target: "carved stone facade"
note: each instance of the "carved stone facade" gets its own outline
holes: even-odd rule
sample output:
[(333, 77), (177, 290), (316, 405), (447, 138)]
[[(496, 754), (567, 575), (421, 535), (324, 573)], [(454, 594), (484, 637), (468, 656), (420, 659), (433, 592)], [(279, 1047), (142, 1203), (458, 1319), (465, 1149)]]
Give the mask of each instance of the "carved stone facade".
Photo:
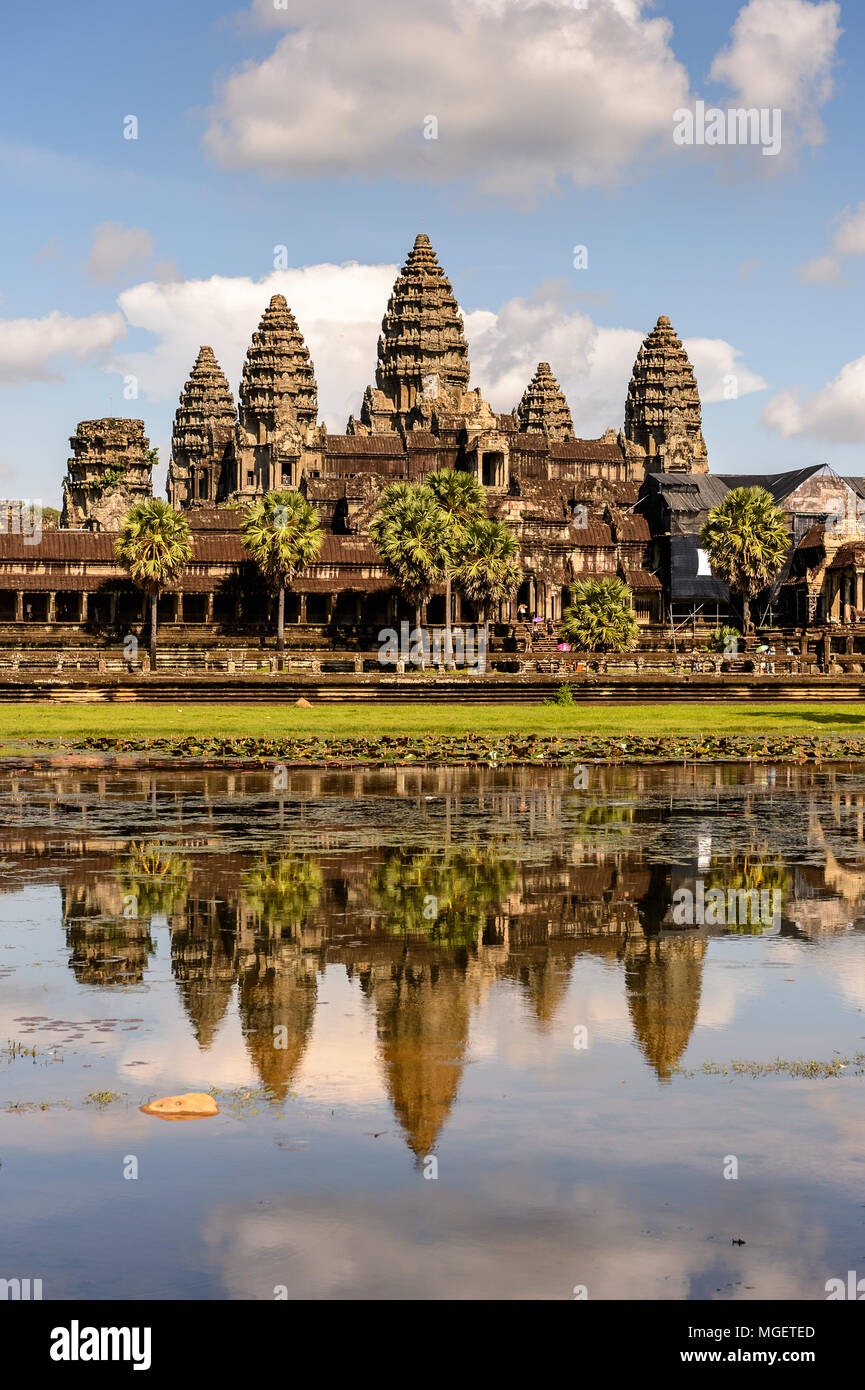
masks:
[[(539, 364), (518, 405), (506, 415), (495, 412), (477, 388), (469, 389), (470, 365), (462, 318), (451, 286), (426, 235), (420, 234), (395, 283), (382, 324), (374, 386), (366, 388), (359, 418), (350, 417), (344, 435), (332, 435), (318, 421), (315, 373), (300, 329), (283, 296), (274, 295), (249, 348), (240, 388), (238, 416), (234, 418), (230, 391), (210, 349), (202, 349), (185, 389), (176, 418), (168, 490), (172, 504), (179, 507), (259, 496), (276, 487), (318, 492), (321, 484), (343, 485), (345, 498), (360, 490), (368, 497), (370, 477), (376, 477), (379, 490), (395, 479), (412, 479), (445, 466), (471, 471), (494, 496), (503, 496), (522, 479), (561, 481), (603, 479), (609, 482), (638, 482), (658, 460), (660, 448), (678, 466), (706, 467), (688, 435), (688, 457), (678, 462), (682, 426), (676, 410), (667, 411), (669, 430), (656, 423), (647, 448), (621, 431), (610, 430), (599, 440), (576, 439), (570, 409), (548, 362)], [(664, 391), (686, 392), (689, 430), (700, 409), (692, 370), (681, 352), (691, 378), (668, 365), (651, 394), (655, 413), (664, 414)], [(653, 377), (659, 350), (653, 348), (637, 365)], [(672, 332), (663, 336), (663, 352), (675, 359)], [(634, 398), (647, 389), (631, 384)]]
[(67, 462), (67, 474), (63, 484), (63, 502), (60, 525), (64, 528), (116, 531), (130, 506), (152, 495), (152, 468), (156, 458), (144, 433), (144, 422), (140, 420), (105, 419), (79, 423), (76, 433), (70, 439), (73, 455)]
[[(176, 594), (175, 621), (210, 621), (227, 628), (267, 622), (264, 587), (253, 584), (238, 531), (239, 512), (221, 504), (248, 501), (276, 488), (297, 489), (317, 508), (327, 535), (320, 561), (296, 577), (287, 620), (341, 631), (393, 620), (402, 603), (371, 542), (370, 527), (383, 490), (394, 481), (415, 481), (441, 468), (471, 472), (486, 491), (488, 515), (510, 526), (519, 540), (523, 587), (498, 616), (512, 622), (520, 611), (558, 622), (575, 582), (589, 575), (618, 575), (629, 583), (640, 623), (660, 622), (664, 615), (661, 533), (633, 510), (653, 480), (686, 485), (708, 470), (695, 372), (667, 318), (661, 317), (640, 350), (628, 392), (624, 428), (590, 439), (576, 437), (569, 407), (549, 362), (539, 362), (518, 403), (501, 414), (473, 387), (463, 322), (454, 292), (426, 235), (420, 234), (397, 277), (382, 324), (375, 378), (343, 434), (330, 433), (319, 420), (315, 370), (300, 327), (283, 295), (273, 295), (249, 347), (235, 407), (231, 389), (210, 347), (202, 346), (180, 397), (174, 425), (167, 494), (173, 506), (189, 511), (196, 558)], [(141, 421), (96, 421), (79, 426), (64, 492), (63, 527), (116, 530), (129, 504), (151, 493), (151, 455)], [(0, 609), (41, 611), (40, 585), (72, 614), (120, 614), (127, 599), (118, 590), (111, 608), (109, 587), (123, 577), (93, 567), (105, 561), (82, 536), (75, 570), (36, 578), (25, 564), (0, 575)], [(434, 594), (424, 620), (442, 622), (444, 595)], [(471, 604), (456, 598), (454, 618), (472, 621)]]
[(213, 503), (224, 499), (226, 478), (232, 467), (236, 424), (236, 408), (230, 388), (210, 346), (202, 346), (192, 372), (181, 396), (175, 419), (168, 479), (168, 495), (173, 507), (180, 508), (195, 503)]
[(646, 457), (646, 472), (708, 473), (708, 458), (702, 431), (700, 399), (693, 367), (667, 316), (662, 315), (640, 348), (627, 394), (624, 437)]
[(573, 440), (574, 432), (571, 414), (565, 398), (551, 370), (549, 363), (541, 361), (515, 412), (519, 430), (525, 433), (541, 433), (551, 440)]

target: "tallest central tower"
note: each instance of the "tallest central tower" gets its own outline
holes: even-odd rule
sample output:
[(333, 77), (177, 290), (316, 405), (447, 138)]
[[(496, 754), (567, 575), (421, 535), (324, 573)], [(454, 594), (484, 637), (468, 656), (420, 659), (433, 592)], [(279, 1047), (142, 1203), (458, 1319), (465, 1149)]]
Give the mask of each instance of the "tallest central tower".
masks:
[(375, 388), (366, 388), (359, 427), (352, 421), (349, 428), (378, 432), (410, 429), (424, 423), (432, 409), (459, 412), (469, 385), (470, 367), (462, 317), (451, 287), (426, 234), (419, 234), (394, 285), (379, 338)]

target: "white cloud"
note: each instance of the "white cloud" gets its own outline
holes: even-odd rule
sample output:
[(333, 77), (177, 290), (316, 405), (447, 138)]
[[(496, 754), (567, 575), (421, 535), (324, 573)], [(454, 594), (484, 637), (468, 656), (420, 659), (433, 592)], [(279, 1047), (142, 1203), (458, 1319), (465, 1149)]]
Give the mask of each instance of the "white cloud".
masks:
[(726, 83), (732, 90), (739, 106), (782, 109), (785, 140), (792, 124), (801, 142), (812, 145), (821, 144), (825, 133), (817, 111), (833, 94), (832, 74), (840, 34), (840, 5), (833, 0), (812, 3), (808, 0), (751, 0), (741, 9), (732, 28), (730, 45), (716, 56), (710, 71), (710, 79)]
[(739, 360), (742, 353), (723, 339), (691, 338), (684, 341), (684, 345), (695, 370), (703, 404), (709, 404), (739, 397), (767, 389), (767, 383), (758, 375), (743, 365)]
[[(117, 300), (131, 326), (156, 335), (152, 350), (118, 355), (110, 369), (138, 377), (140, 392), (152, 400), (174, 399), (183, 387), (201, 344), (211, 344), (235, 394), (238, 388), (244, 357), (252, 335), (272, 294), (284, 293), (310, 349), (318, 379), (320, 415), (333, 431), (343, 431), (349, 414), (358, 412), (364, 388), (373, 381), (381, 319), (398, 269), (395, 265), (366, 266), (351, 262), (341, 266), (325, 264), (276, 272), (262, 280), (222, 277), (165, 284), (148, 281), (124, 291)], [(472, 381), (498, 411), (509, 411), (517, 404), (540, 359), (549, 361), (570, 403), (577, 433), (590, 437), (622, 424), (626, 389), (645, 328), (598, 327), (588, 315), (564, 306), (561, 286), (546, 285), (532, 297), (508, 300), (497, 312), (480, 308), (464, 316), (472, 367)], [(687, 343), (705, 401), (723, 400), (726, 378), (736, 376), (739, 396), (766, 387), (761, 378), (740, 364), (738, 351), (722, 339), (696, 339)]]
[(332, 429), (344, 430), (349, 413), (358, 411), (364, 387), (372, 380), (380, 322), (398, 269), (395, 265), (370, 266), (348, 263), (343, 266), (328, 264), (274, 272), (263, 280), (215, 276), (210, 279), (163, 283), (151, 281), (130, 287), (117, 300), (130, 325), (154, 334), (157, 340), (153, 350), (120, 355), (112, 365), (113, 370), (138, 377), (140, 391), (152, 400), (176, 398), (187, 379), (201, 344), (211, 345), (236, 396), (246, 350), (272, 294), (284, 294), (296, 317), (315, 364), (321, 415)]
[(140, 273), (154, 255), (154, 239), (147, 230), (114, 222), (104, 222), (94, 228), (88, 259), (88, 273), (93, 280), (103, 283), (114, 281), (126, 275)]
[(72, 356), (80, 360), (97, 359), (105, 354), (127, 331), (123, 316), (120, 312), (101, 313), (79, 318), (55, 310), (43, 318), (33, 319), (0, 320), (0, 384), (21, 384), (27, 382), (63, 379), (55, 359)]
[(779, 393), (768, 402), (763, 413), (763, 423), (784, 437), (805, 436), (829, 442), (861, 444), (865, 436), (865, 355), (845, 365), (834, 379), (820, 390), (803, 398), (800, 388), (792, 388)]
[(800, 268), (799, 275), (803, 283), (818, 284), (836, 284), (841, 282), (843, 261), (847, 258), (865, 255), (865, 201), (854, 208), (847, 208), (836, 219), (836, 226), (829, 251), (824, 255), (809, 262)]
[[(440, 0), (378, 0), (374, 6), (344, 4), (344, 0), (286, 0), (286, 9), (275, 10), (271, 0), (254, 0), (254, 14), (263, 26), (287, 28), (267, 59), (246, 64), (223, 81), (204, 143), (222, 165), (288, 177), (386, 176), (433, 182), (472, 178), (485, 190), (524, 200), (567, 179), (579, 186), (615, 183), (630, 163), (654, 147), (672, 149), (672, 112), (689, 97), (688, 75), (671, 50), (672, 26), (665, 18), (647, 16), (648, 0), (594, 0), (583, 10), (568, 0)], [(438, 139), (424, 138), (424, 122), (431, 115), (438, 120)]]

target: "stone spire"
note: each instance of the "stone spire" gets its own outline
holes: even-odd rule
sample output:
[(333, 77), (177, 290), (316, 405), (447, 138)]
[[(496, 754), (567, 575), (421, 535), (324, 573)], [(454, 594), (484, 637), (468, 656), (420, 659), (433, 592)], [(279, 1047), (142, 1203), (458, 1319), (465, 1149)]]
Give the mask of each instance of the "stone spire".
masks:
[(276, 294), (271, 299), (247, 353), (239, 395), (239, 422), (236, 436), (233, 496), (254, 496), (281, 487), (295, 488), (299, 483), (300, 458), (317, 422), (317, 390), (313, 365), (299, 327), (283, 296)]
[(625, 436), (648, 456), (646, 466), (649, 471), (707, 472), (708, 465), (701, 425), (701, 404), (693, 367), (667, 316), (662, 315), (641, 346), (635, 363), (626, 401)]
[(268, 431), (273, 431), (279, 422), (291, 413), (301, 428), (314, 425), (317, 419), (317, 390), (313, 365), (300, 330), (284, 296), (277, 294), (272, 297), (247, 352), (239, 395), (241, 422), (248, 427), (250, 422), (265, 425)]
[(228, 483), (223, 471), (232, 448), (236, 421), (236, 409), (230, 388), (210, 346), (202, 346), (182, 394), (175, 417), (168, 480), (168, 496), (173, 506), (181, 507), (197, 501), (214, 502), (224, 494)]
[(419, 234), (394, 286), (379, 336), (376, 389), (368, 388), (362, 417), (376, 432), (382, 428), (405, 429), (424, 422), (433, 409), (459, 411), (469, 384), (470, 368), (462, 318), (453, 291), (425, 234)]
[(540, 362), (515, 412), (521, 433), (543, 433), (548, 439), (558, 441), (574, 439), (574, 432), (571, 414), (565, 398), (547, 362)]

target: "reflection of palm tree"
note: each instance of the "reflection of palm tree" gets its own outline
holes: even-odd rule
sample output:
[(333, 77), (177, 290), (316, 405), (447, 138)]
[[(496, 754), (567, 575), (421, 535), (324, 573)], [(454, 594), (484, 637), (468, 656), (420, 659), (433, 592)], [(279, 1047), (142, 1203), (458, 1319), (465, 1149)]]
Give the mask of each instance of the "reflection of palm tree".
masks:
[(243, 876), (241, 890), (245, 902), (266, 926), (272, 923), (298, 928), (302, 926), (308, 914), (318, 906), (323, 885), (323, 877), (317, 862), (294, 855), (271, 856), (266, 854), (261, 862)]
[(186, 901), (191, 867), (188, 859), (169, 850), (157, 843), (133, 844), (120, 869), (120, 879), (125, 897), (135, 898), (134, 910), (126, 914), (131, 917), (151, 917), (155, 915), (169, 915)]
[(635, 806), (605, 804), (584, 806), (575, 815), (576, 824), (583, 828), (590, 830), (629, 827), (633, 824), (635, 816)]
[(783, 902), (790, 889), (790, 876), (784, 864), (777, 859), (761, 857), (765, 851), (757, 851), (757, 857), (751, 851), (733, 856), (730, 861), (713, 861), (704, 877), (705, 893), (717, 888), (724, 892), (770, 894), (766, 900), (757, 899), (758, 911), (747, 910), (747, 920), (741, 923), (737, 919), (741, 912), (738, 906), (734, 921), (727, 914), (726, 929), (730, 933), (760, 935), (770, 923), (764, 920), (764, 903), (768, 903), (770, 912), (774, 913), (774, 902)]
[(370, 893), (374, 905), (383, 915), (382, 929), (387, 932), (426, 936), (432, 941), (447, 945), (467, 945), (475, 943), (486, 922), (489, 909), (501, 903), (513, 889), (518, 874), (515, 861), (495, 858), (478, 848), (445, 850), (441, 852), (402, 849), (389, 851), (370, 879)]

